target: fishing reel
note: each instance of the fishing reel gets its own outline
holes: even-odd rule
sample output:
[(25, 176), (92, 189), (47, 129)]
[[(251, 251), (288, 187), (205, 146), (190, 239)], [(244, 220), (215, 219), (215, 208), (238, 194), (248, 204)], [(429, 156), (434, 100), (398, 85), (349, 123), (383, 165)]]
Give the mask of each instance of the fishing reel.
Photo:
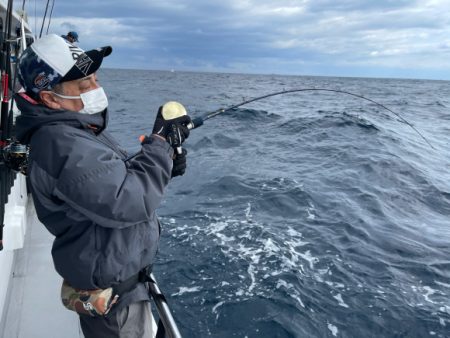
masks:
[(28, 165), (29, 147), (20, 143), (17, 141), (8, 144), (2, 149), (2, 153), (4, 162), (7, 167), (15, 171), (21, 172), (22, 174), (26, 175)]

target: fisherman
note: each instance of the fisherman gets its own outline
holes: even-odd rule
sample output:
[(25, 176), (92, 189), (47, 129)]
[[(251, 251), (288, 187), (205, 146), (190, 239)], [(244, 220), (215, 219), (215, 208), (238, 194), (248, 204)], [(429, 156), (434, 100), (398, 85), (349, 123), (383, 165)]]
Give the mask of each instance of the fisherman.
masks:
[(61, 35), (62, 39), (63, 38), (70, 43), (73, 44), (76, 42), (79, 42), (78, 37), (78, 33), (74, 31), (71, 31), (66, 34), (68, 35)]
[(16, 128), (18, 141), (30, 145), (28, 179), (38, 218), (55, 237), (52, 249), (54, 266), (63, 279), (62, 295), (64, 306), (79, 313), (81, 327), (86, 338), (151, 337), (151, 316), (148, 293), (142, 278), (154, 261), (158, 246), (160, 227), (155, 211), (161, 202), (165, 188), (173, 177), (184, 174), (186, 167), (186, 151), (174, 157), (175, 139), (180, 145), (190, 133), (186, 126), (191, 119), (186, 115), (165, 121), (160, 110), (155, 119), (152, 135), (143, 138), (141, 151), (130, 159), (106, 130), (108, 118), (108, 102), (103, 88), (99, 85), (96, 74), (104, 58), (113, 51), (109, 46), (85, 52), (56, 35), (47, 35), (36, 42), (23, 53), (19, 62), (19, 80), (25, 91), (14, 96), (21, 114), (17, 119)]

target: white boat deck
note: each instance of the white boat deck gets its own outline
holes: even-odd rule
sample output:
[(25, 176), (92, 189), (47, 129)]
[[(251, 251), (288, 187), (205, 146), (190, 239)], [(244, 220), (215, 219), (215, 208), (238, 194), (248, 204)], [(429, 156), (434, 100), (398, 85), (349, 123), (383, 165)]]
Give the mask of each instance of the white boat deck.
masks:
[(63, 307), (59, 296), (62, 279), (55, 271), (51, 256), (51, 249), (53, 237), (37, 219), (33, 204), (30, 197), (27, 212), (28, 223), (25, 239), (24, 248), (16, 251), (13, 274), (10, 284), (8, 297), (5, 306), (6, 313), (4, 327), (0, 327), (0, 336), (3, 332), (3, 338), (83, 338), (77, 315)]

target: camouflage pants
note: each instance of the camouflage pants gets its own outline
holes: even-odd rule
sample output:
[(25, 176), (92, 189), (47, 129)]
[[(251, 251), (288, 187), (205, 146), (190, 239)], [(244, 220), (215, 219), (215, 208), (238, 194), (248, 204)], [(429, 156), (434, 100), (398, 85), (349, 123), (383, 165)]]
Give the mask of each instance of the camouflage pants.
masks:
[(90, 317), (84, 315), (80, 316), (80, 324), (85, 338), (149, 338), (153, 337), (152, 332), (152, 323), (150, 307), (150, 303), (146, 301), (134, 303), (107, 317)]

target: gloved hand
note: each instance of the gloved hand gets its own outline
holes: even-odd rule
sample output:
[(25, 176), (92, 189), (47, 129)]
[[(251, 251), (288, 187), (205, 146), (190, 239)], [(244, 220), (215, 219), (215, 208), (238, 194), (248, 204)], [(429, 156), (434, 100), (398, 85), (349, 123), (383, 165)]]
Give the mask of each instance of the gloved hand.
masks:
[(185, 172), (187, 165), (186, 159), (187, 151), (187, 150), (183, 148), (182, 150), (182, 154), (176, 154), (174, 159), (173, 162), (173, 166), (171, 176), (172, 178), (178, 176), (182, 176)]
[(189, 130), (186, 125), (191, 122), (191, 118), (187, 115), (184, 115), (174, 119), (169, 120), (165, 120), (162, 115), (162, 106), (160, 106), (155, 121), (152, 133), (160, 136), (166, 139), (172, 146), (174, 148), (180, 147), (184, 141), (189, 135)]

